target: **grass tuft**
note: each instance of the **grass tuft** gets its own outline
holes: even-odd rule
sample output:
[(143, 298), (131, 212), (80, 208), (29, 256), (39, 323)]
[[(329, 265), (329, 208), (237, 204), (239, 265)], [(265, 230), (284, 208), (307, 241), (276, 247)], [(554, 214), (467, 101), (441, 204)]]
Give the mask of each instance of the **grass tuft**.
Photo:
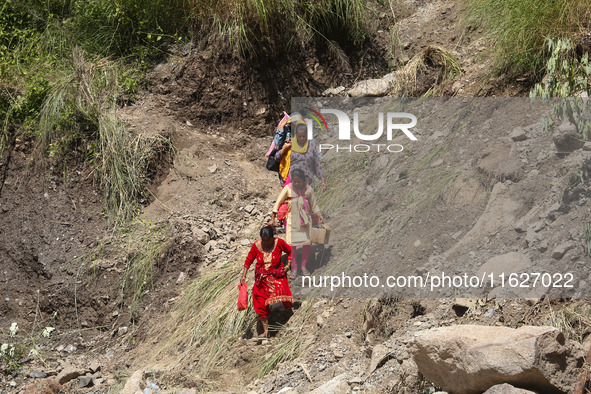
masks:
[(334, 41), (342, 41), (360, 42), (364, 40), (369, 30), (369, 15), (371, 10), (366, 2), (359, 0), (331, 0), (309, 1), (273, 0), (250, 0), (228, 1), (195, 0), (188, 2), (191, 13), (192, 28), (197, 37), (203, 38), (210, 46), (214, 41), (218, 44), (227, 43), (235, 54), (241, 57), (252, 57), (282, 54), (292, 50), (307, 47), (316, 38), (323, 40), (332, 48)]
[(497, 67), (500, 73), (512, 70), (517, 73), (522, 72), (531, 72), (535, 75), (540, 75), (545, 65), (545, 57), (544, 42), (548, 37), (573, 38), (579, 34), (588, 30), (591, 25), (591, 3), (586, 0), (534, 0), (530, 1), (512, 0), (472, 0), (468, 2), (467, 17), (470, 23), (483, 26), (493, 41), (493, 51), (495, 55)]
[(41, 109), (40, 114), (38, 150), (52, 155), (62, 155), (71, 149), (77, 142), (96, 139), (88, 153), (97, 170), (97, 175), (104, 190), (108, 212), (113, 213), (118, 220), (132, 218), (137, 211), (139, 199), (144, 196), (148, 165), (157, 154), (170, 146), (166, 138), (158, 134), (148, 135), (132, 135), (116, 115), (118, 92), (118, 74), (121, 70), (121, 65), (106, 58), (88, 61), (84, 52), (76, 47), (72, 56), (74, 73), (63, 78), (50, 89)]
[[(393, 87), (394, 95), (399, 96), (437, 95), (442, 93), (440, 87), (442, 84), (458, 75), (463, 73), (459, 61), (448, 51), (442, 48), (435, 46), (427, 46), (410, 60), (409, 63), (396, 73), (396, 78)], [(418, 86), (423, 82), (421, 76), (426, 75), (433, 68), (439, 69), (431, 87), (425, 92), (422, 86)]]
[(576, 340), (574, 341), (582, 342), (587, 335), (591, 332), (591, 305), (587, 301), (581, 300), (560, 309), (556, 311), (552, 310), (546, 317), (545, 324), (558, 328), (563, 333), (567, 339)]

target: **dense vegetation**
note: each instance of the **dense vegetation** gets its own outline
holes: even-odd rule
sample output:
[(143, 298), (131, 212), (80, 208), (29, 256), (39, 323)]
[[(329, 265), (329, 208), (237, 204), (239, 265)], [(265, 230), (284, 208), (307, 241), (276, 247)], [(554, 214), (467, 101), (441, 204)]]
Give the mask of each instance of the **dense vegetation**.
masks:
[(529, 1), (513, 0), (467, 0), (467, 15), (472, 24), (484, 27), (491, 37), (499, 72), (511, 72), (515, 74), (529, 74), (541, 78), (546, 65), (546, 60), (549, 55), (545, 45), (546, 40), (550, 38), (574, 39), (591, 29), (591, 3), (587, 0), (533, 0)]

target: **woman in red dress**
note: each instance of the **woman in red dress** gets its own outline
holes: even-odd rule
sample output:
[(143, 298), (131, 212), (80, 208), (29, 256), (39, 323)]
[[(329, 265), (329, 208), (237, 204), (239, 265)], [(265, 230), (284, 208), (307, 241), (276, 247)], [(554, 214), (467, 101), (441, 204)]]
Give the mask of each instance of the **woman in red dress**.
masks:
[[(293, 299), (286, 276), (286, 272), (289, 268), (291, 263), (291, 254), (292, 250), (289, 244), (279, 238), (274, 237), (273, 229), (270, 225), (261, 229), (260, 233), (261, 239), (255, 242), (252, 246), (247, 256), (244, 265), (244, 269), (239, 282), (244, 283), (246, 280), (246, 274), (252, 263), (256, 260), (255, 271), (255, 282), (252, 293), (253, 301), (253, 306), (256, 312), (260, 317), (264, 332), (259, 337), (264, 337), (268, 336), (268, 317), (269, 313), (268, 306), (275, 303), (282, 302), (287, 310), (292, 306)], [(282, 253), (288, 254), (288, 264), (284, 267), (281, 261)]]

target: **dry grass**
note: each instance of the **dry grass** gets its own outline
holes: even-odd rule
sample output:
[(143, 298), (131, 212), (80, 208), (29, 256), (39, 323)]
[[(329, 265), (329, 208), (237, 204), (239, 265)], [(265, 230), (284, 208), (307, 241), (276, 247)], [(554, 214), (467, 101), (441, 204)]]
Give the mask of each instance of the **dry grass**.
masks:
[(545, 324), (556, 327), (564, 334), (566, 338), (581, 342), (582, 342), (585, 337), (591, 333), (591, 304), (587, 301), (581, 300), (573, 303), (556, 311), (552, 310), (546, 317)]
[[(169, 322), (158, 336), (164, 340), (159, 352), (153, 355), (155, 359), (167, 358), (173, 360), (169, 370), (191, 369), (191, 373), (205, 380), (217, 373), (233, 368), (236, 361), (236, 352), (231, 351), (238, 345), (238, 341), (249, 333), (256, 336), (257, 317), (252, 306), (251, 289), (249, 285), (249, 307), (244, 311), (237, 311), (238, 279), (244, 265), (235, 262), (228, 262), (220, 268), (197, 279), (188, 285), (176, 303), (171, 313)], [(310, 315), (311, 303), (305, 300), (292, 317), (286, 326), (274, 327), (280, 333), (272, 340), (273, 346), (272, 351), (259, 358), (254, 359), (245, 369), (245, 374), (253, 378), (263, 376), (280, 363), (296, 359), (304, 355), (310, 347), (313, 340), (304, 328)]]
[(171, 320), (166, 333), (166, 342), (159, 353), (175, 355), (176, 361), (175, 366), (190, 364), (194, 359), (198, 361), (196, 373), (205, 377), (214, 368), (224, 368), (230, 365), (231, 359), (228, 354), (228, 349), (252, 327), (255, 322), (255, 315), (250, 299), (248, 310), (240, 312), (237, 308), (238, 279), (243, 266), (235, 262), (229, 262), (219, 269), (200, 277), (188, 285), (171, 312)]
[[(458, 60), (448, 51), (442, 48), (435, 46), (428, 46), (411, 59), (407, 65), (396, 73), (396, 78), (393, 84), (392, 92), (394, 96), (440, 95), (442, 94), (442, 89), (437, 87), (455, 76), (463, 72)], [(425, 91), (420, 85), (425, 83), (420, 78), (425, 75), (431, 70), (436, 70), (436, 76), (432, 82), (432, 86)]]

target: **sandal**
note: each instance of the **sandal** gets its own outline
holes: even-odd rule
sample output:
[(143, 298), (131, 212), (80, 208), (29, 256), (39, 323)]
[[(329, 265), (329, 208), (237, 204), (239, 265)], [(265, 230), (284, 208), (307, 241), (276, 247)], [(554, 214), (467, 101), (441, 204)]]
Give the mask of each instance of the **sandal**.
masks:
[(306, 276), (310, 276), (311, 274), (306, 268), (302, 268), (302, 275)]

